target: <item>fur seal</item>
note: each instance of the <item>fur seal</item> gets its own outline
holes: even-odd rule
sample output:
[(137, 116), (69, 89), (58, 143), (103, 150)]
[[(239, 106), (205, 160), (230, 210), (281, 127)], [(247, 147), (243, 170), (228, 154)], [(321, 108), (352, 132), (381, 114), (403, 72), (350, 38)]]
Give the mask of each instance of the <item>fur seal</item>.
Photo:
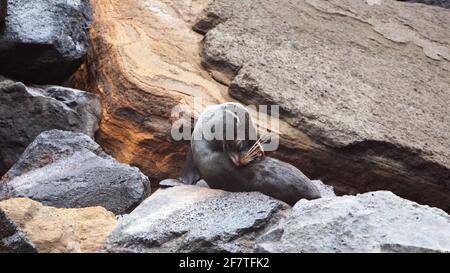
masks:
[[(186, 159), (186, 163), (180, 176), (177, 180), (169, 179), (160, 182), (160, 186), (175, 186), (180, 182), (184, 184), (193, 184), (203, 178), (212, 189), (220, 189), (233, 192), (244, 192), (257, 191), (285, 202), (292, 205), (301, 199), (315, 199), (321, 197), (318, 189), (301, 171), (289, 164), (273, 158), (266, 157), (261, 144), (263, 137), (259, 136), (248, 111), (239, 103), (225, 103), (223, 104), (209, 107), (199, 116), (192, 135), (191, 146)], [(212, 132), (216, 134), (214, 140), (207, 136)], [(217, 138), (218, 134), (223, 137)]]

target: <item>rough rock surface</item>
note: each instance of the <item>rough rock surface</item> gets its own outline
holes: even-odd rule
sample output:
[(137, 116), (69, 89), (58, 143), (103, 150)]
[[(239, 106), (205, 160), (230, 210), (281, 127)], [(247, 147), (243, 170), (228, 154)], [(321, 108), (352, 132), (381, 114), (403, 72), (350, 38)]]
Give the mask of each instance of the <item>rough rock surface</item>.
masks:
[[(450, 85), (450, 10), (423, 5), (395, 1), (337, 0), (329, 1), (307, 0), (300, 1), (270, 0), (243, 1), (237, 0), (213, 0), (206, 12), (206, 18), (198, 23), (196, 29), (206, 33), (203, 54), (205, 64), (217, 79), (230, 84), (230, 95), (248, 104), (280, 104), (282, 119), (306, 135), (295, 140), (301, 143), (289, 148), (281, 148), (278, 156), (294, 164), (308, 175), (332, 184), (341, 194), (386, 189), (409, 199), (450, 210), (450, 110), (448, 106)], [(314, 145), (304, 140), (313, 140)], [(303, 151), (302, 158), (296, 156)]]
[(258, 237), (271, 225), (283, 217), (284, 212), (289, 206), (284, 203), (258, 193), (232, 193), (195, 186), (178, 186), (170, 189), (159, 190), (146, 200), (130, 214), (121, 218), (117, 227), (107, 240), (106, 247), (107, 252), (251, 252)]
[(346, 196), (334, 198), (324, 198), (306, 202), (302, 200), (295, 205), (286, 219), (266, 235), (266, 241), (259, 244), (255, 250), (265, 252), (400, 252), (450, 252), (450, 216), (440, 209), (423, 206), (401, 198), (390, 192), (381, 191), (352, 196)]
[(91, 8), (89, 0), (42, 0), (38, 1), (20, 0), (9, 0), (6, 18), (0, 34), (0, 74), (21, 81), (39, 83), (59, 83), (65, 80), (78, 69), (86, 54), (88, 46), (88, 31), (91, 21)]
[(0, 253), (35, 253), (36, 249), (33, 243), (28, 239), (24, 233), (16, 223), (8, 217), (8, 216), (0, 207)]
[(3, 79), (0, 76), (0, 176), (4, 174), (18, 159), (25, 149), (41, 132), (53, 129), (58, 129), (82, 132), (92, 137), (98, 129), (101, 109), (100, 101), (97, 95), (77, 90), (55, 86), (28, 87), (21, 83)]
[(101, 206), (116, 214), (127, 213), (137, 206), (150, 193), (150, 181), (136, 168), (120, 163), (102, 151), (100, 146), (85, 134), (56, 130), (41, 133), (26, 150), (20, 159), (0, 181), (0, 200), (15, 197), (27, 197), (40, 202), (46, 205), (61, 208), (71, 208)]
[[(30, 242), (31, 249), (25, 249), (48, 253), (54, 253), (95, 252), (101, 249), (107, 237), (116, 226), (117, 222), (115, 215), (100, 207), (95, 207), (76, 209), (59, 209), (51, 207), (47, 207), (35, 201), (25, 198), (17, 198), (0, 202), (0, 229), (3, 229), (3, 224), (2, 215), (6, 215), (13, 225), (20, 227), (21, 233)], [(24, 249), (7, 249), (3, 252), (24, 252)], [(0, 252), (2, 252), (1, 245), (4, 239), (3, 235), (0, 231)]]

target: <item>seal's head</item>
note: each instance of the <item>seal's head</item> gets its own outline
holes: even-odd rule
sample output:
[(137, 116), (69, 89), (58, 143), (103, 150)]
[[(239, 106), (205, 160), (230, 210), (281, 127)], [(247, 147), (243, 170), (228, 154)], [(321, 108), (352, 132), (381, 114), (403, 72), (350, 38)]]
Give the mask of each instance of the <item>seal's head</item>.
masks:
[[(224, 126), (225, 130), (225, 136), (223, 142), (223, 152), (226, 153), (235, 166), (239, 167), (247, 165), (256, 159), (264, 156), (263, 144), (269, 139), (268, 135), (264, 135), (258, 138), (257, 137), (257, 132), (251, 120), (249, 113), (241, 108), (235, 108), (231, 110), (227, 109), (225, 112)], [(233, 130), (231, 133), (227, 133), (229, 129)]]
[[(267, 134), (260, 137), (249, 112), (243, 105), (236, 103), (225, 103), (220, 105), (210, 106), (200, 115), (196, 123), (193, 133), (193, 139), (191, 143), (191, 147), (198, 158), (197, 160), (202, 162), (206, 161), (204, 158), (213, 153), (220, 155), (220, 157), (224, 156), (222, 160), (231, 160), (234, 166), (239, 167), (248, 165), (253, 161), (264, 156), (263, 145), (269, 138)], [(199, 157), (201, 153), (203, 158)]]

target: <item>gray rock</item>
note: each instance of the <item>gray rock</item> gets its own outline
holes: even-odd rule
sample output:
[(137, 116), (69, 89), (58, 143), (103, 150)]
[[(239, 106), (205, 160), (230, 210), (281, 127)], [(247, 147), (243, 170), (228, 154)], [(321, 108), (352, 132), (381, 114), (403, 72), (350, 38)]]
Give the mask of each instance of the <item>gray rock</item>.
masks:
[(40, 202), (46, 205), (61, 208), (72, 208), (101, 206), (116, 214), (121, 214), (129, 212), (139, 204), (150, 192), (150, 183), (147, 177), (136, 168), (120, 163), (102, 151), (101, 147), (85, 134), (56, 130), (41, 133), (26, 150), (20, 159), (0, 181), (0, 200), (15, 197), (27, 197)]
[(107, 240), (106, 247), (107, 252), (251, 252), (257, 239), (267, 229), (283, 217), (285, 211), (289, 206), (282, 202), (259, 193), (233, 193), (194, 186), (178, 186), (169, 189), (159, 190), (137, 207), (132, 213), (121, 218), (117, 227)]
[(101, 106), (98, 96), (87, 92), (55, 86), (27, 87), (22, 83), (5, 80), (0, 78), (0, 176), (4, 174), (19, 158), (25, 149), (41, 132), (53, 129), (57, 129), (82, 132), (93, 138), (98, 128), (100, 117)]
[(24, 233), (16, 223), (10, 219), (2, 209), (0, 209), (0, 253), (33, 253), (37, 252), (37, 251), (33, 243), (28, 239)]
[(80, 66), (87, 52), (89, 35), (88, 31), (91, 23), (92, 12), (89, 0), (42, 0), (38, 1), (20, 0), (9, 0), (6, 18), (0, 36), (0, 74), (22, 81), (43, 84), (64, 82)]
[(206, 17), (197, 24), (197, 30), (206, 33), (203, 50), (204, 64), (218, 80), (230, 84), (229, 93), (246, 104), (280, 105), (282, 119), (309, 137), (319, 149), (311, 149), (301, 158), (293, 158), (293, 150), (284, 155), (311, 177), (322, 177), (342, 193), (351, 193), (387, 189), (409, 199), (450, 210), (450, 110), (448, 106), (450, 85), (450, 10), (390, 0), (332, 0), (328, 1), (310, 0), (289, 1), (283, 0), (213, 0), (207, 10)]
[(352, 196), (347, 196), (332, 198), (326, 198), (310, 201), (299, 201), (293, 208), (289, 216), (265, 236), (262, 241), (255, 249), (259, 252), (450, 252), (450, 216), (440, 209), (423, 206), (401, 198), (390, 192), (382, 191)]

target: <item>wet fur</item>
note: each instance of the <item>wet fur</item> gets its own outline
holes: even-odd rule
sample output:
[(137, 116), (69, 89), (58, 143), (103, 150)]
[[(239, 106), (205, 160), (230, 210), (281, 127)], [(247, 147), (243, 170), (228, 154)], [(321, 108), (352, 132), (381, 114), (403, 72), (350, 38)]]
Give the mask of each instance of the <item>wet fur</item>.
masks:
[[(236, 166), (230, 159), (226, 151), (224, 151), (224, 142), (220, 140), (191, 140), (191, 148), (186, 159), (186, 164), (179, 179), (182, 183), (189, 184), (193, 184), (202, 178), (206, 181), (211, 188), (224, 190), (234, 192), (242, 192), (257, 191), (285, 202), (293, 206), (299, 199), (313, 199), (320, 198), (319, 190), (312, 183), (300, 170), (289, 164), (273, 158), (267, 157), (258, 158), (246, 166)], [(206, 119), (211, 119), (211, 114), (215, 111), (224, 111), (228, 109), (242, 106), (238, 104), (233, 104), (229, 103), (213, 107), (203, 113), (199, 120)], [(245, 145), (251, 147), (255, 141), (246, 140)], [(195, 130), (201, 130), (197, 123)]]

